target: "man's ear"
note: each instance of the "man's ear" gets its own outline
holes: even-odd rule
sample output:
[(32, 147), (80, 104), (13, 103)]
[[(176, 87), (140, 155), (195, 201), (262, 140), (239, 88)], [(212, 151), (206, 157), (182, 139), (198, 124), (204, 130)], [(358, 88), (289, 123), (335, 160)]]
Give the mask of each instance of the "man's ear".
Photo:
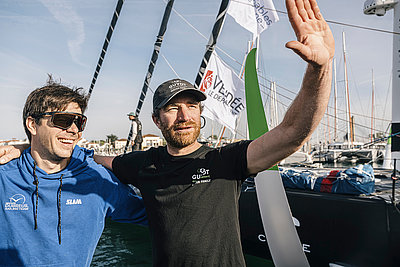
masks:
[(153, 121), (160, 130), (160, 119), (155, 116), (152, 114), (152, 119)]
[(27, 128), (31, 134), (32, 136), (36, 135), (37, 129), (37, 125), (35, 119), (30, 116), (26, 119), (25, 123)]

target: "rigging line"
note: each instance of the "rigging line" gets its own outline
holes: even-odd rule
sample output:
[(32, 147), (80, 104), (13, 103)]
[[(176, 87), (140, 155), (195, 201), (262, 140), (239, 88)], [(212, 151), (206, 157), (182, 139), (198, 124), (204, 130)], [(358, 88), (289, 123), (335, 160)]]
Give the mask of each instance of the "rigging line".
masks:
[[(347, 65), (348, 64), (349, 65), (350, 73), (353, 78), (353, 79), (350, 80), (353, 82), (353, 86), (355, 87), (358, 99), (359, 99), (359, 103), (361, 103), (361, 99), (359, 91), (356, 80), (356, 76), (353, 71), (352, 66), (352, 65), (348, 56), (347, 55), (348, 61)], [(359, 105), (361, 106), (361, 110), (363, 114), (367, 113), (363, 110), (363, 105)], [(353, 102), (349, 100), (351, 104)], [(352, 114), (354, 115), (353, 111)], [(370, 116), (369, 118), (371, 118)]]
[(161, 55), (166, 62), (169, 67), (174, 73), (176, 76), (176, 77), (180, 79), (180, 77), (169, 62), (163, 54), (162, 52)]
[[(171, 11), (175, 0), (169, 0), (165, 8), (158, 34), (156, 40), (154, 44), (154, 48), (145, 78), (139, 99), (136, 109), (135, 114), (137, 118), (140, 113), (143, 104), (147, 93), (153, 73), (158, 57), (166, 30), (167, 30), (167, 25), (170, 17)], [(133, 132), (133, 124), (131, 124), (130, 130), (124, 150), (124, 154), (126, 153), (132, 138)]]
[[(347, 23), (340, 22), (332, 20), (329, 20), (325, 19), (326, 22), (333, 24), (355, 28), (366, 30), (374, 31), (379, 32), (391, 34), (400, 35), (400, 32), (397, 32), (385, 30), (369, 27), (358, 25)], [(285, 11), (264, 7), (264, 9), (287, 15), (288, 13)], [(244, 3), (240, 1), (236, 0), (231, 0), (231, 1), (246, 5), (253, 6), (254, 8), (254, 5), (248, 3)]]
[[(207, 37), (203, 34), (194, 26), (182, 15), (174, 8), (173, 7), (173, 11), (187, 24), (196, 32), (203, 38), (206, 40), (207, 40)], [(220, 51), (233, 61), (241, 65), (243, 63), (241, 63), (234, 58), (230, 55), (223, 49), (220, 46), (216, 45), (216, 49), (219, 51)], [(164, 0), (163, 0), (164, 2), (166, 1)]]
[[(187, 24), (196, 32), (202, 37), (206, 40), (207, 40), (207, 37), (204, 35), (196, 28), (182, 15), (174, 8), (171, 9), (175, 12), (173, 13), (175, 13)], [(166, 2), (165, 0), (162, 1)]]
[[(391, 72), (388, 86), (386, 94), (385, 104), (384, 107), (385, 107), (389, 106), (387, 104), (390, 90), (392, 83), (393, 76), (393, 72)], [(386, 109), (384, 108), (383, 114), (385, 115), (386, 113)]]
[(114, 11), (112, 19), (107, 33), (106, 36), (96, 68), (91, 83), (87, 97), (87, 99), (89, 99), (91, 95), (98, 77), (103, 62), (107, 51), (108, 46), (111, 40), (112, 35), (115, 29), (116, 24), (118, 20), (124, 1), (125, 0), (118, 0), (115, 11)]
[[(371, 126), (367, 126), (357, 123), (353, 122), (353, 125), (365, 129), (369, 131), (371, 130), (378, 131), (382, 131), (379, 129), (369, 127)], [(336, 118), (337, 120), (346, 122), (347, 123), (348, 123), (347, 120), (337, 117)], [(334, 118), (334, 115), (328, 114), (324, 114), (329, 117)], [(329, 128), (334, 128), (331, 126), (329, 126)], [(364, 138), (363, 136), (362, 138)]]
[[(332, 126), (328, 126), (327, 123), (326, 123), (321, 120), (320, 125), (326, 126), (327, 127), (332, 128)], [(347, 133), (347, 129), (342, 129), (338, 128), (337, 131), (344, 133)], [(354, 136), (361, 139), (365, 138), (365, 137), (358, 134), (354, 134)]]
[[(276, 86), (295, 95), (297, 95), (297, 93), (283, 86), (276, 83)], [(357, 115), (357, 116), (366, 118), (370, 119), (371, 118), (370, 116), (357, 113), (354, 113), (353, 111), (353, 115)], [(374, 118), (378, 120), (390, 122), (391, 120), (386, 119), (382, 118), (376, 118), (376, 117)], [(271, 80), (260, 75), (259, 76), (259, 77), (269, 82), (273, 82)], [(292, 101), (295, 100), (289, 97), (283, 96), (283, 94), (277, 93), (284, 97)], [(338, 109), (336, 110), (338, 111), (345, 112), (344, 110)], [(328, 105), (329, 110), (330, 109), (334, 109), (334, 108)], [(267, 88), (268, 87), (264, 86), (265, 87)]]
[[(353, 122), (354, 126), (357, 126), (364, 129), (370, 130), (373, 129), (369, 126), (366, 126), (358, 123)], [(290, 105), (288, 105), (277, 99), (277, 103), (285, 107), (285, 109), (289, 108)], [(339, 117), (335, 118), (340, 121), (348, 123), (347, 122), (347, 120)], [(267, 97), (270, 98), (272, 97), (264, 91), (260, 91)], [(293, 100), (289, 98), (277, 92), (275, 92), (279, 95), (290, 100)], [(266, 85), (262, 84), (259, 85), (261, 86), (269, 90), (270, 90)], [(324, 114), (329, 117), (334, 118), (334, 115), (328, 114)], [(374, 128), (373, 130), (377, 131), (381, 131), (381, 130)], [(320, 123), (324, 125), (326, 125), (321, 121)], [(333, 129), (333, 127), (331, 126), (329, 127)], [(357, 136), (360, 137), (362, 136)]]
[[(295, 95), (295, 96), (298, 94), (293, 91), (284, 87), (285, 86), (280, 85), (277, 83), (276, 82), (276, 86)], [(371, 119), (371, 116), (366, 115), (352, 112), (352, 114), (357, 116), (369, 119)], [(283, 97), (289, 100), (293, 101), (295, 99), (284, 95), (281, 93), (276, 93)], [(387, 119), (374, 117), (374, 119), (387, 122), (391, 122), (392, 121)], [(273, 82), (271, 80), (260, 75), (259, 76), (259, 77), (269, 82)], [(346, 111), (338, 108), (337, 111), (341, 112), (345, 112)], [(330, 109), (334, 109), (335, 108), (328, 105), (329, 110)], [(267, 86), (260, 83), (264, 87), (268, 89), (268, 87)]]
[[(295, 95), (299, 94), (295, 92), (277, 83), (276, 82), (276, 86)], [(366, 115), (358, 113), (352, 112), (352, 114), (357, 116), (360, 117), (371, 119), (371, 116)], [(374, 117), (374, 119), (387, 122), (391, 122), (392, 121), (387, 119)], [(273, 82), (271, 80), (267, 78), (262, 76), (263, 75), (257, 75), (261, 78), (269, 82)], [(277, 93), (280, 95), (292, 101), (295, 100), (289, 97), (283, 96), (283, 94)], [(337, 111), (341, 112), (345, 112), (345, 111), (341, 109), (337, 109)], [(329, 110), (330, 109), (334, 109), (334, 108), (328, 105)], [(264, 86), (264, 87), (268, 88), (265, 86)]]

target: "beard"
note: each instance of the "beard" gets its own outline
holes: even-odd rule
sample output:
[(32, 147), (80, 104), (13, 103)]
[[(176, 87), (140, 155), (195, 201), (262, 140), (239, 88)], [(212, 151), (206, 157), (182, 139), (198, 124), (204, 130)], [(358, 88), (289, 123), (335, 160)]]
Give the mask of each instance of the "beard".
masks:
[[(160, 129), (164, 137), (169, 145), (176, 148), (183, 148), (194, 143), (197, 139), (200, 133), (200, 124), (195, 122), (183, 122), (185, 123), (181, 123), (175, 124), (169, 127), (164, 126), (166, 125), (161, 125)], [(193, 132), (185, 133), (181, 133), (176, 131), (178, 128), (183, 127), (189, 127), (187, 126), (193, 127), (194, 131)]]

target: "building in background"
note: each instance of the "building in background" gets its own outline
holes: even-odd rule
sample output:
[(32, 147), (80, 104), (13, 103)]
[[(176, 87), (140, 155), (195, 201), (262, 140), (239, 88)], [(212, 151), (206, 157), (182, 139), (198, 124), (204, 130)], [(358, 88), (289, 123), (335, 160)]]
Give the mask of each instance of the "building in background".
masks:
[(143, 141), (142, 146), (143, 150), (146, 150), (150, 148), (151, 147), (156, 147), (163, 146), (165, 142), (163, 141), (165, 140), (156, 135), (151, 134), (147, 134), (143, 136)]

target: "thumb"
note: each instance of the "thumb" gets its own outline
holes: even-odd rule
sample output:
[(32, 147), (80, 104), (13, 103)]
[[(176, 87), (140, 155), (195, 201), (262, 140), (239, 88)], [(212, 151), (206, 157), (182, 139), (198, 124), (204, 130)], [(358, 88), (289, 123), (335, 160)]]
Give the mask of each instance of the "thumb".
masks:
[(309, 60), (308, 56), (306, 55), (308, 51), (308, 50), (307, 46), (306, 46), (300, 42), (296, 41), (290, 41), (285, 44), (286, 48), (290, 49), (297, 54), (304, 60), (308, 62)]

